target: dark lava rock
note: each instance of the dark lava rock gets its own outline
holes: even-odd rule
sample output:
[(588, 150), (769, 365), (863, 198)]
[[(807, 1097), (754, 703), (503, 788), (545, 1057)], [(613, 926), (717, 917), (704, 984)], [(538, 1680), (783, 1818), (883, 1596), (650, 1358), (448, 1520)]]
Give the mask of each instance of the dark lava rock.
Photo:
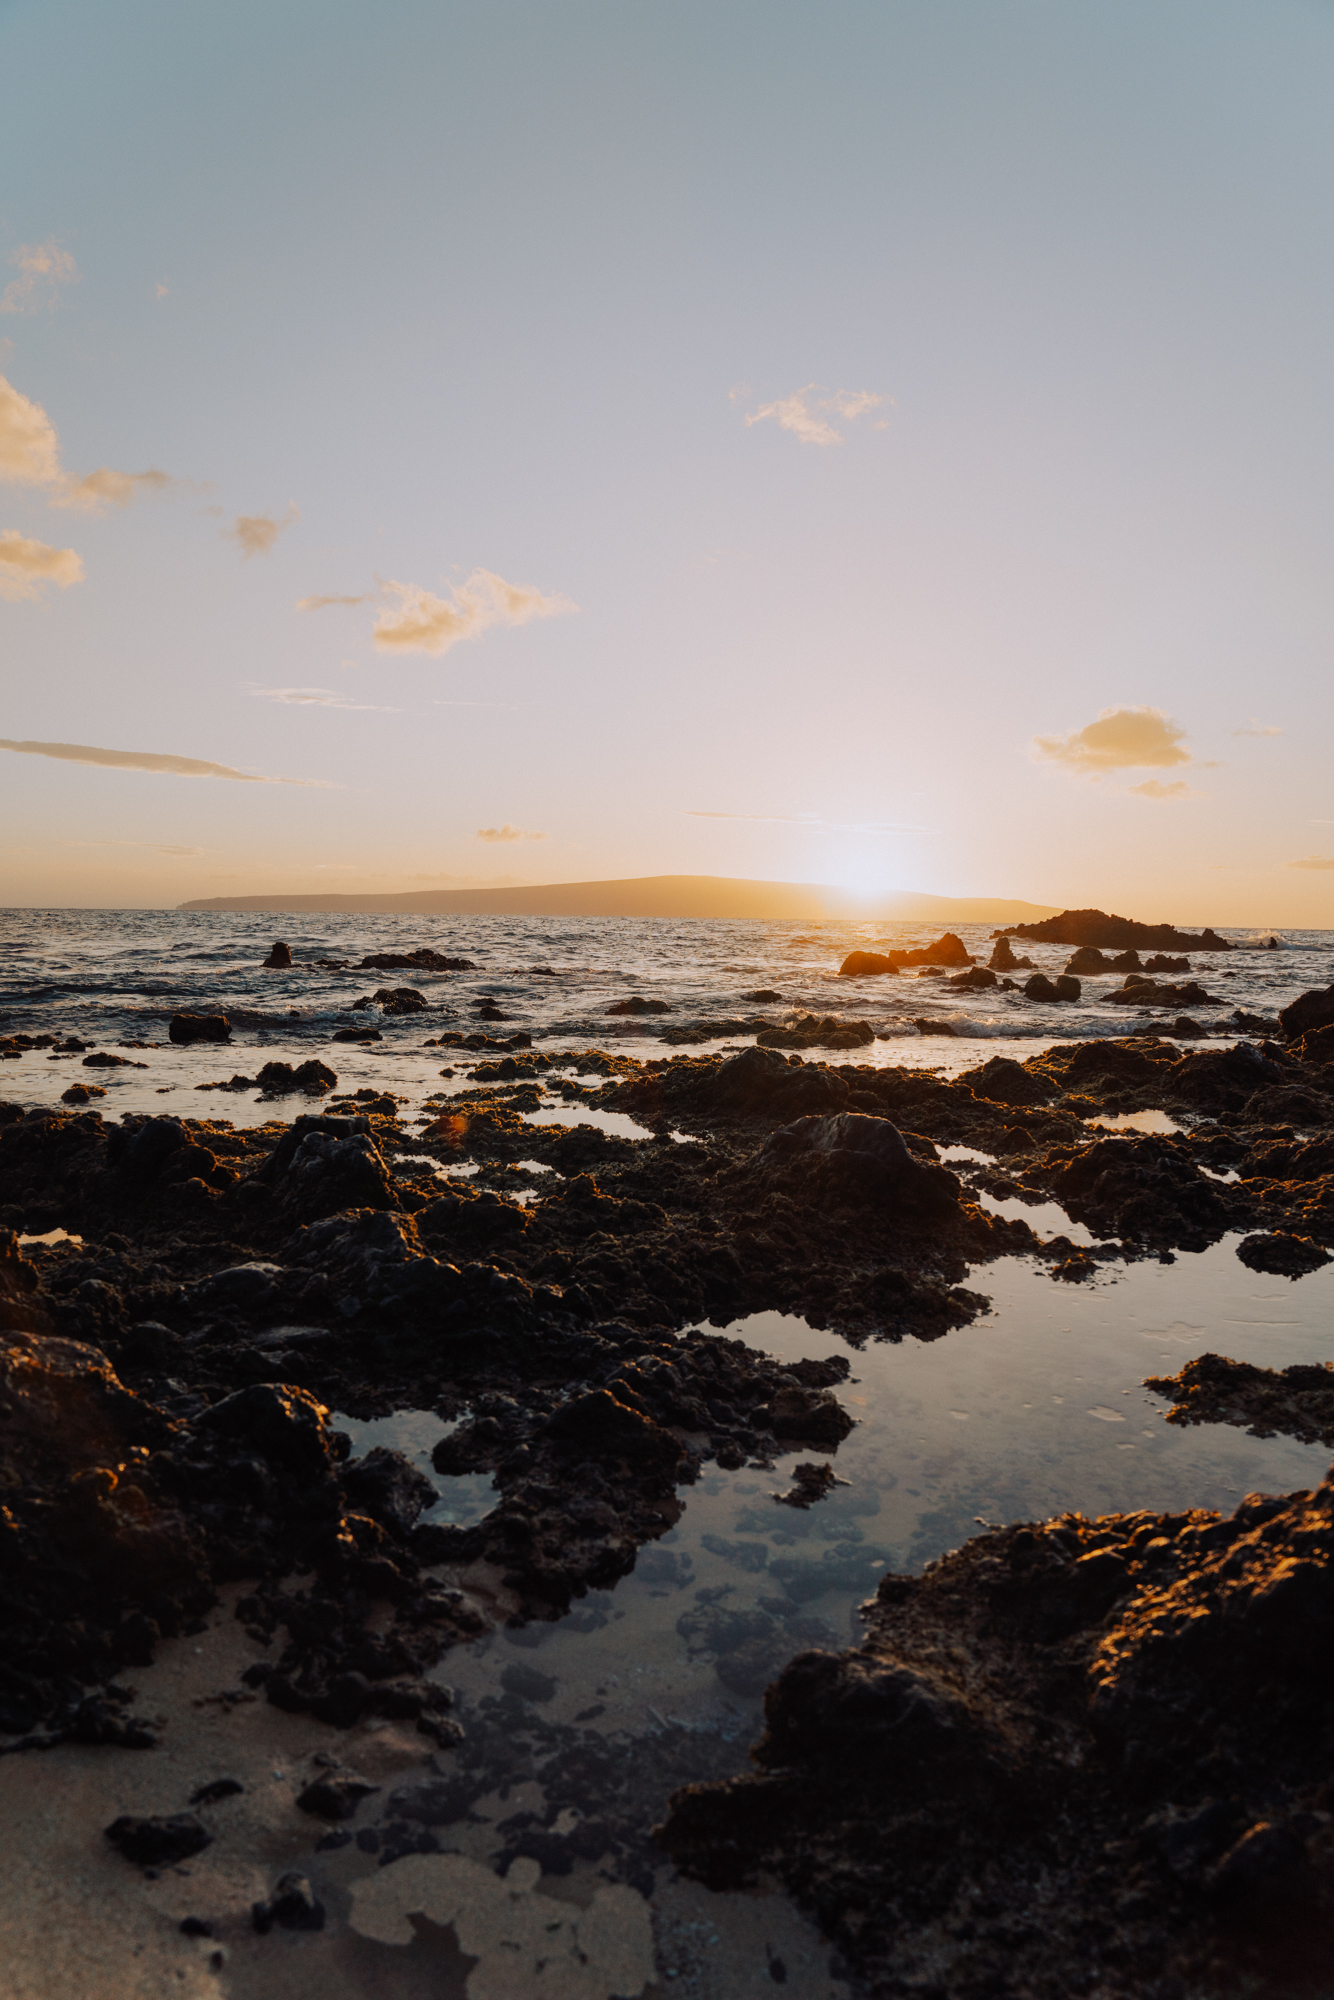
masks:
[(679, 1868), (722, 1890), (776, 1873), (833, 1939), (867, 1993), (972, 2000), (1057, 2000), (1096, 1988), (1101, 2000), (1250, 1990), (1272, 1996), (1321, 1987), (1327, 1965), (1325, 1911), (1334, 1835), (1327, 1807), (1334, 1775), (1334, 1478), (1313, 1492), (1246, 1498), (1229, 1519), (1201, 1511), (1062, 1518), (988, 1533), (932, 1564), (921, 1577), (886, 1574), (868, 1610), (866, 1642), (846, 1653), (803, 1652), (765, 1694), (766, 1732), (752, 1753), (757, 1773), (676, 1792), (657, 1838)]
[(920, 1035), (955, 1038), (957, 1033), (955, 1026), (951, 1022), (932, 1019), (928, 1017), (915, 1017), (914, 1025)]
[(827, 1388), (811, 1388), (794, 1384), (782, 1386), (770, 1399), (768, 1413), (776, 1437), (836, 1447), (851, 1431), (854, 1421)]
[(295, 1474), (319, 1474), (333, 1467), (335, 1449), (327, 1425), (328, 1410), (306, 1391), (289, 1384), (261, 1383), (239, 1390), (201, 1413), (197, 1428), (243, 1443), (266, 1459)]
[(778, 991), (771, 989), (759, 989), (739, 995), (743, 1001), (753, 1004), (758, 1004), (781, 1001), (782, 996)]
[(290, 950), (285, 942), (277, 941), (272, 946), (269, 956), (263, 963), (263, 969), (290, 969), (293, 963)]
[(865, 951), (854, 951), (846, 957), (839, 969), (839, 976), (860, 977), (898, 974), (900, 967), (896, 957)]
[(999, 973), (1006, 973), (1021, 969), (1032, 969), (1032, 961), (1026, 957), (1016, 956), (1007, 937), (1001, 935), (994, 944), (989, 961), (989, 968)]
[(1015, 1106), (1033, 1106), (1047, 1103), (1055, 1093), (1047, 1080), (1013, 1059), (1006, 1057), (993, 1057), (976, 1069), (963, 1072), (958, 1081), (971, 1089), (975, 1096), (992, 1102)]
[(1283, 1275), (1294, 1280), (1331, 1262), (1330, 1253), (1310, 1238), (1281, 1231), (1248, 1235), (1237, 1246), (1237, 1256), (1250, 1268), (1270, 1275)]
[(792, 1470), (793, 1486), (785, 1492), (774, 1496), (778, 1503), (800, 1509), (806, 1509), (826, 1496), (839, 1483), (830, 1462), (821, 1463), (811, 1462), (798, 1463)]
[(331, 1038), (334, 1042), (359, 1044), (380, 1041), (384, 1038), (380, 1030), (373, 1029), (351, 1029), (345, 1028), (336, 1030)]
[(1268, 1087), (1256, 1093), (1244, 1106), (1243, 1115), (1247, 1121), (1267, 1125), (1292, 1124), (1302, 1127), (1324, 1125), (1334, 1120), (1334, 1101), (1303, 1085), (1288, 1084)]
[(193, 1814), (181, 1813), (169, 1816), (144, 1816), (122, 1815), (104, 1830), (105, 1836), (127, 1860), (141, 1867), (159, 1867), (176, 1864), (200, 1852), (212, 1843), (213, 1837)]
[(398, 1206), (398, 1196), (382, 1156), (369, 1134), (367, 1118), (308, 1114), (297, 1117), (255, 1178), (269, 1184), (304, 1217), (312, 1219), (351, 1209), (392, 1209)]
[(1334, 1444), (1334, 1363), (1297, 1364), (1279, 1372), (1208, 1353), (1189, 1361), (1176, 1376), (1146, 1379), (1145, 1386), (1160, 1396), (1176, 1399), (1165, 1420), (1177, 1426), (1217, 1423), (1243, 1428), (1259, 1438), (1285, 1434), (1307, 1443)]
[(819, 1047), (839, 1049), (863, 1046), (876, 1040), (874, 1030), (864, 1021), (851, 1022), (834, 1016), (818, 1017), (808, 1014), (799, 1016), (786, 1026), (761, 1029), (756, 1038), (757, 1047), (800, 1049)]
[(192, 1793), (188, 1802), (192, 1805), (217, 1803), (227, 1798), (243, 1794), (244, 1788), (241, 1783), (234, 1779), (225, 1777), (205, 1783)]
[(1199, 1250), (1221, 1237), (1230, 1224), (1229, 1210), (1221, 1188), (1202, 1173), (1186, 1147), (1177, 1140), (1156, 1135), (1102, 1139), (1050, 1169), (1044, 1181), (1075, 1220), (1084, 1222), (1101, 1235), (1117, 1235), (1153, 1244)]
[(952, 976), (945, 982), (953, 988), (971, 991), (982, 990), (994, 987), (998, 984), (996, 972), (988, 968), (976, 966), (963, 973)]
[(427, 1003), (424, 996), (417, 990), (404, 987), (377, 989), (372, 997), (375, 1003), (380, 1005), (385, 1016), (393, 1018), (426, 1011)]
[(666, 1003), (659, 1000), (646, 999), (638, 995), (633, 995), (624, 999), (612, 1002), (605, 1010), (606, 1014), (612, 1016), (629, 1016), (658, 1015), (670, 1013), (672, 1009)]
[(1326, 988), (1309, 990), (1280, 1010), (1278, 1018), (1285, 1034), (1292, 1039), (1334, 1025), (1334, 983)]
[(1036, 973), (1026, 981), (1023, 990), (1028, 999), (1044, 1003), (1067, 1002), (1077, 1001), (1081, 994), (1080, 982), (1068, 974), (1059, 975), (1054, 981), (1041, 973)]
[(433, 1482), (398, 1451), (377, 1446), (360, 1458), (352, 1461), (343, 1469), (342, 1480), (344, 1489), (353, 1503), (383, 1520), (391, 1520), (406, 1533), (438, 1496)]
[(575, 1398), (561, 1406), (548, 1424), (548, 1433), (562, 1444), (578, 1449), (597, 1460), (624, 1459), (629, 1464), (660, 1469), (680, 1462), (685, 1450), (672, 1435), (648, 1417), (618, 1399), (609, 1389), (599, 1389)]
[(310, 1059), (297, 1066), (281, 1061), (270, 1061), (262, 1066), (256, 1080), (260, 1089), (269, 1096), (297, 1093), (323, 1093), (336, 1086), (338, 1079), (335, 1072), (317, 1059)]
[(264, 1935), (276, 1924), (288, 1930), (310, 1932), (323, 1930), (325, 1922), (325, 1909), (316, 1897), (307, 1878), (298, 1872), (289, 1872), (279, 1878), (269, 1902), (256, 1902), (252, 1908), (252, 1928)]
[(320, 1777), (305, 1787), (295, 1800), (296, 1806), (305, 1813), (332, 1822), (347, 1820), (355, 1816), (362, 1799), (377, 1792), (380, 1788), (348, 1776), (336, 1776), (331, 1774)]
[(1104, 996), (1111, 1004), (1141, 1006), (1147, 1008), (1186, 1006), (1209, 1006), (1226, 1004), (1220, 997), (1211, 995), (1195, 980), (1180, 982), (1159, 982), (1145, 974), (1128, 974), (1122, 988)]
[(231, 1027), (226, 1016), (204, 1016), (189, 1014), (177, 1014), (170, 1019), (169, 1038), (173, 1043), (186, 1044), (201, 1042), (225, 1042), (230, 1039)]
[(148, 1065), (106, 1052), (95, 1052), (84, 1057), (82, 1067), (109, 1068), (131, 1067), (144, 1070)]
[(780, 1174), (799, 1173), (812, 1196), (832, 1192), (863, 1201), (892, 1203), (896, 1213), (917, 1218), (952, 1216), (959, 1207), (960, 1188), (956, 1177), (943, 1168), (924, 1164), (909, 1150), (900, 1131), (890, 1120), (859, 1113), (844, 1113), (831, 1116), (807, 1116), (772, 1133), (757, 1157), (760, 1170)]
[(1149, 925), (1092, 909), (1066, 910), (1057, 916), (1037, 922), (1006, 926), (993, 936), (1023, 937), (1029, 941), (1072, 946), (1091, 946), (1114, 950), (1125, 949), (1223, 951), (1234, 949), (1230, 942), (1208, 929), (1197, 935), (1180, 932), (1170, 925)]

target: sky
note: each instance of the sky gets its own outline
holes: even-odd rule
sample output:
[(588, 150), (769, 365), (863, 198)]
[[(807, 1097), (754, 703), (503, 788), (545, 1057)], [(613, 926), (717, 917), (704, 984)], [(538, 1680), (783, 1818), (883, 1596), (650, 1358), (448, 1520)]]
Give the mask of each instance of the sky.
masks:
[(0, 818), (0, 904), (161, 906), (214, 894), (418, 889), (685, 872), (1098, 906), (1154, 921), (1334, 925), (1334, 397), (1334, 5), (1277, 0), (875, 0), (875, 4), (453, 0), (232, 0), (0, 0)]

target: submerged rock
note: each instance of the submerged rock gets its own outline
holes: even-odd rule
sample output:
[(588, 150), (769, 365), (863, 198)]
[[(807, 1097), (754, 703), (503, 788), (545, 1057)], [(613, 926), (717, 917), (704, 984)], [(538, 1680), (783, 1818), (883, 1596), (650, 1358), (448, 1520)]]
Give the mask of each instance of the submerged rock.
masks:
[(1334, 1445), (1334, 1364), (1298, 1364), (1277, 1372), (1208, 1352), (1190, 1361), (1176, 1376), (1146, 1378), (1145, 1386), (1156, 1394), (1175, 1400), (1165, 1420), (1178, 1427), (1215, 1422), (1245, 1429), (1255, 1436), (1289, 1435), (1307, 1443)]
[(666, 1003), (659, 1000), (645, 998), (639, 995), (632, 995), (626, 998), (613, 1002), (603, 1011), (610, 1016), (635, 1016), (668, 1014), (674, 1011)]
[(832, 1016), (818, 1017), (808, 1014), (798, 1017), (787, 1026), (763, 1028), (756, 1036), (757, 1047), (801, 1049), (819, 1047), (839, 1049), (863, 1046), (876, 1040), (874, 1031), (866, 1021), (849, 1021)]

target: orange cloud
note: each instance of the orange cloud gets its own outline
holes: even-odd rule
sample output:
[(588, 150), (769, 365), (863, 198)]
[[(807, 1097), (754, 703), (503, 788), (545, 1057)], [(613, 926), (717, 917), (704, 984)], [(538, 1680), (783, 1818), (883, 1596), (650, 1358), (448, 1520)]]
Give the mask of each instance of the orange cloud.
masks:
[(65, 478), (51, 504), (58, 507), (91, 513), (99, 512), (108, 505), (126, 506), (142, 493), (165, 491), (178, 483), (169, 475), (159, 469), (150, 469), (141, 473), (129, 474), (104, 467), (80, 478)]
[(1287, 867), (1294, 869), (1323, 871), (1328, 870), (1334, 870), (1334, 857), (1326, 857), (1318, 855), (1311, 855), (1288, 863)]
[(63, 589), (84, 579), (82, 559), (71, 549), (58, 549), (25, 537), (16, 530), (0, 531), (0, 598), (10, 601), (38, 599), (45, 584), (52, 583)]
[(0, 297), (0, 313), (26, 313), (38, 310), (44, 304), (54, 308), (59, 285), (79, 280), (74, 258), (58, 246), (53, 238), (38, 245), (21, 245), (11, 254), (9, 262), (18, 267), (20, 275), (8, 283)]
[(30, 485), (54, 485), (62, 479), (57, 435), (44, 410), (21, 393), (4, 377), (0, 375), (0, 479), (7, 483)]
[(300, 516), (295, 503), (289, 503), (286, 514), (279, 518), (264, 516), (238, 516), (232, 528), (221, 530), (223, 537), (235, 541), (245, 558), (268, 553), (273, 547), (281, 533)]
[(479, 828), (474, 836), (478, 839), (489, 843), (542, 840), (548, 838), (549, 834), (545, 832), (523, 830), (507, 823), (499, 828)]
[(1128, 788), (1131, 794), (1159, 801), (1181, 801), (1204, 796), (1184, 781), (1176, 781), (1165, 784), (1155, 779), (1151, 779)]
[(1190, 764), (1194, 761), (1184, 742), (1184, 731), (1161, 709), (1143, 705), (1135, 707), (1110, 707), (1101, 711), (1096, 721), (1064, 737), (1039, 737), (1034, 740), (1035, 754), (1078, 774), (1096, 776), (1131, 767), (1167, 768)]

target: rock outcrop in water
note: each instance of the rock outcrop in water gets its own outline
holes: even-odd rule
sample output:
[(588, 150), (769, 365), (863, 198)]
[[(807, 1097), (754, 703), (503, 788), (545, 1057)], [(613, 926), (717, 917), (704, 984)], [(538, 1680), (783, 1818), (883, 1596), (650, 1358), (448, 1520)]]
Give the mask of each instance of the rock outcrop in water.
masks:
[(1181, 952), (1232, 950), (1232, 944), (1208, 927), (1199, 934), (1183, 933), (1170, 924), (1150, 925), (1093, 909), (1066, 910), (1057, 916), (1028, 924), (1008, 925), (991, 934), (995, 937), (1020, 937), (1034, 942), (1073, 946), (1085, 946), (1115, 951), (1138, 949)]
[(854, 977), (898, 973), (903, 967), (920, 966), (967, 966), (974, 961), (956, 934), (946, 932), (931, 945), (917, 948), (893, 948), (886, 952), (855, 951), (847, 956), (839, 969), (839, 976)]
[(837, 1942), (869, 1993), (971, 2000), (1059, 2000), (1095, 1989), (1102, 2000), (1241, 1991), (1272, 1997), (1321, 1988), (1325, 1972), (1334, 1847), (1334, 1474), (1313, 1492), (1247, 1498), (1230, 1518), (1203, 1512), (1064, 1517), (983, 1535), (915, 1577), (887, 1575), (867, 1611), (867, 1640), (847, 1653), (807, 1652), (791, 1661), (765, 1696), (767, 1730), (753, 1752), (757, 1774), (677, 1792), (658, 1838), (677, 1866), (722, 1889), (775, 1873)]

